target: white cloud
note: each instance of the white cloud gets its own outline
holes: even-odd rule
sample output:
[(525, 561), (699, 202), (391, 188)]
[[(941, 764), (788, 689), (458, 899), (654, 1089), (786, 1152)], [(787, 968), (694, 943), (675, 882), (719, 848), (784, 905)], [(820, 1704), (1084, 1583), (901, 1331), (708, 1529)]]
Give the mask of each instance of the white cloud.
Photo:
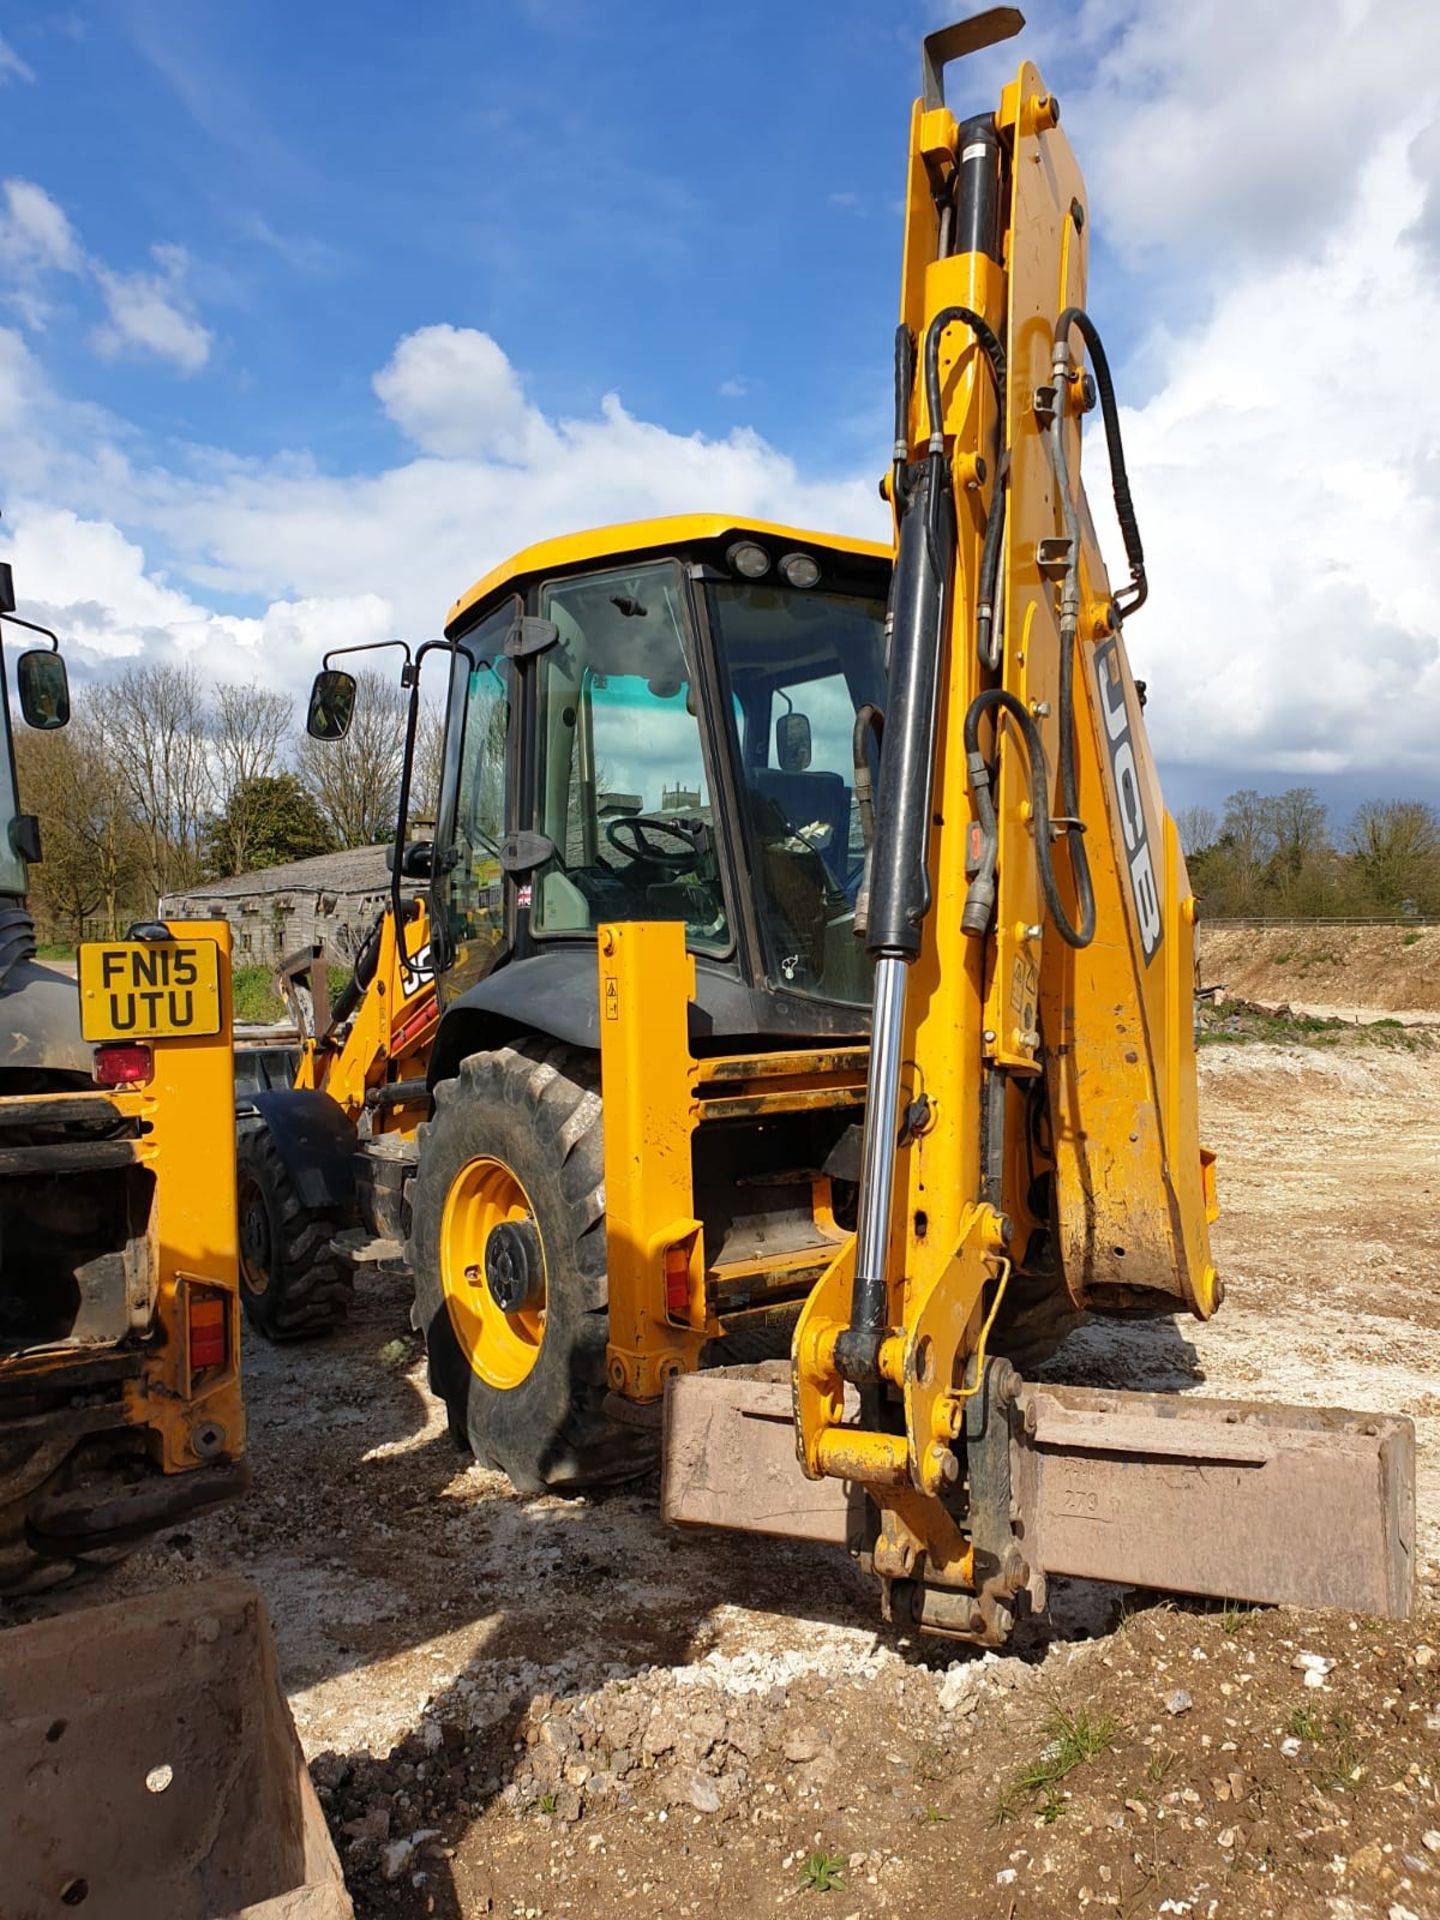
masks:
[(214, 336), (195, 316), (187, 288), (189, 259), (183, 247), (161, 243), (150, 248), (155, 270), (120, 271), (86, 252), (62, 207), (34, 181), (11, 179), (4, 182), (4, 209), (0, 213), (0, 268), (10, 283), (3, 297), (33, 332), (43, 330), (51, 310), (44, 289), (48, 275), (58, 273), (92, 280), (99, 288), (108, 317), (90, 333), (90, 346), (104, 358), (151, 357), (167, 361), (184, 374), (196, 373), (207, 362)]
[(90, 341), (101, 357), (148, 356), (166, 360), (185, 375), (200, 371), (208, 359), (214, 335), (194, 317), (185, 286), (189, 258), (182, 247), (159, 244), (151, 249), (157, 272), (117, 272), (97, 262), (94, 268), (109, 318), (93, 330)]
[(1358, 769), (1433, 768), (1440, 703), (1440, 397), (1425, 377), (1417, 346), (1440, 330), (1440, 284), (1422, 247), (1408, 237), (1425, 192), (1413, 173), (1414, 128), (1392, 128), (1362, 172), (1348, 216), (1320, 251), (1274, 268), (1256, 262), (1220, 290), (1206, 319), (1148, 349), (1167, 376), (1149, 403), (1127, 415), (1126, 441), (1153, 589), (1152, 605), (1133, 622), (1131, 645), (1156, 689), (1151, 722), (1159, 746), (1171, 756), (1251, 773), (1259, 766), (1299, 775)]
[(12, 329), (0, 328), (0, 433), (18, 428), (44, 386), (43, 375), (21, 336)]
[(36, 77), (33, 70), (4, 39), (0, 37), (0, 85), (8, 84), (12, 80), (33, 84)]
[[(6, 521), (19, 592), (100, 672), (122, 655), (185, 653), (215, 677), (246, 678), (256, 671), (299, 690), (326, 646), (399, 634), (415, 639), (436, 634), (450, 602), (501, 558), (538, 538), (590, 525), (693, 510), (727, 510), (819, 528), (848, 527), (880, 534), (884, 523), (870, 480), (826, 482), (802, 478), (791, 461), (746, 428), (713, 440), (635, 419), (610, 395), (595, 416), (551, 421), (526, 404), (506, 356), (486, 335), (433, 327), (402, 340), (375, 385), (394, 416), (414, 438), (446, 440), (452, 407), (465, 453), (427, 453), (378, 473), (331, 477), (302, 455), (262, 463), (196, 450), (187, 471), (140, 464), (132, 441), (102, 416), (27, 409), (29, 356), (17, 336), (0, 331), (0, 466), (23, 461), (24, 488), (7, 504)], [(266, 610), (252, 619), (214, 613), (203, 603), (219, 595), (257, 599)], [(163, 571), (146, 552), (147, 546), (167, 554)], [(14, 395), (9, 432), (4, 432), (6, 394)]]
[(389, 418), (423, 451), (446, 457), (486, 457), (518, 461), (554, 445), (543, 417), (526, 402), (518, 376), (501, 347), (486, 333), (442, 324), (426, 326), (402, 338), (389, 362), (371, 382)]
[[(1440, 11), (1422, 0), (1245, 0), (1088, 0), (1081, 10), (1080, 39), (1099, 52), (1080, 85), (1062, 87), (1064, 119), (1084, 163), (1093, 211), (1104, 234), (1122, 253), (1168, 256), (1177, 272), (1217, 271), (1238, 253), (1295, 251), (1320, 239), (1351, 211), (1360, 173), (1381, 129), (1414, 112), (1440, 70)], [(1070, 50), (1072, 23), (1059, 15), (1053, 50), (1020, 49), (1050, 71)]]
[(5, 208), (0, 217), (0, 257), (13, 270), (52, 269), (69, 273), (80, 271), (84, 258), (69, 220), (59, 204), (34, 182), (14, 178), (4, 181)]
[(308, 683), (323, 652), (332, 646), (389, 637), (394, 622), (391, 607), (383, 597), (366, 593), (320, 600), (276, 600), (258, 618), (215, 613), (148, 564), (143, 548), (111, 523), (21, 499), (6, 510), (10, 536), (2, 555), (13, 561), (25, 611), (60, 633), (72, 665), (101, 672), (137, 657), (192, 660), (211, 679), (247, 681), (255, 677), (297, 693)]
[(745, 377), (737, 375), (726, 379), (719, 384), (718, 391), (722, 397), (738, 399), (746, 396), (750, 389), (750, 383)]

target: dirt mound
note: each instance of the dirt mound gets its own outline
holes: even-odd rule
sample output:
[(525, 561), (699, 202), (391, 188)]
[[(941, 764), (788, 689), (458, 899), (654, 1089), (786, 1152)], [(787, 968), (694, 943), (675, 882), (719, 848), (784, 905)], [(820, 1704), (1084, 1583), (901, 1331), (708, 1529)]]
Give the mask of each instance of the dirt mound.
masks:
[(1270, 928), (1201, 926), (1200, 967), (1203, 984), (1223, 983), (1233, 994), (1268, 1005), (1288, 1004), (1298, 1009), (1365, 1009), (1440, 1013), (1440, 927), (1297, 925)]
[[(109, 1599), (222, 1571), (246, 1573), (263, 1587), (297, 1724), (361, 1920), (713, 1920), (787, 1912), (800, 1920), (1071, 1920), (1114, 1913), (1118, 1920), (1440, 1920), (1440, 1381), (1440, 1049), (1344, 1030), (1302, 1047), (1270, 1038), (1290, 1024), (1206, 1046), (1200, 1055), (1202, 1138), (1220, 1154), (1215, 1252), (1229, 1295), (1214, 1321), (1098, 1321), (1078, 1330), (1046, 1371), (1079, 1383), (1408, 1413), (1417, 1423), (1419, 1616), (1410, 1623), (1182, 1604), (1056, 1580), (1049, 1608), (999, 1657), (901, 1637), (879, 1622), (876, 1588), (845, 1556), (739, 1536), (668, 1534), (654, 1478), (586, 1500), (523, 1497), (455, 1449), (408, 1324), (409, 1291), (391, 1275), (366, 1274), (347, 1325), (314, 1347), (246, 1345), (246, 1385), (255, 1485), (250, 1499), (143, 1546), (105, 1585)], [(0, 1619), (79, 1614), (95, 1590), (0, 1605)]]

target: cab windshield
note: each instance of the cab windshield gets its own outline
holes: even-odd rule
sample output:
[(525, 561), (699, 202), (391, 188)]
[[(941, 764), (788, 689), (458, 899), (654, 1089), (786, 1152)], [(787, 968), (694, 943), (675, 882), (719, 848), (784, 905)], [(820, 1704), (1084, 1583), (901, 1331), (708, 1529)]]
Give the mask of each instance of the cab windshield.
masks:
[(531, 926), (541, 936), (588, 934), (605, 921), (672, 920), (684, 922), (689, 946), (718, 954), (730, 948), (731, 933), (725, 908), (678, 566), (666, 560), (552, 583), (542, 590), (539, 613), (556, 627), (559, 638), (540, 657), (538, 683), (537, 826), (555, 850), (535, 879)]
[(864, 833), (855, 796), (855, 731), (860, 709), (883, 703), (885, 602), (877, 599), (733, 580), (710, 586), (708, 612), (729, 685), (752, 870), (755, 874), (767, 970), (777, 985), (827, 1000), (862, 1004), (870, 999), (871, 969), (855, 930), (855, 905), (864, 872)]

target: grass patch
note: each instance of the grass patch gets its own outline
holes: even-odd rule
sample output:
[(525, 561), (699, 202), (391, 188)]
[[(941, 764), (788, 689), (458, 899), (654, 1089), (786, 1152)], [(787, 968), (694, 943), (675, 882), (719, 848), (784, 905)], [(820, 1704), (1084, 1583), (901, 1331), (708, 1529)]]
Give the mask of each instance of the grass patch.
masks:
[(1403, 947), (1409, 947), (1419, 942), (1423, 936), (1419, 930), (1412, 930), (1403, 933), (1401, 943)]
[(1218, 1008), (1201, 1004), (1196, 1035), (1197, 1046), (1267, 1043), (1324, 1049), (1346, 1044), (1417, 1053), (1435, 1051), (1440, 1037), (1434, 1029), (1409, 1026), (1389, 1017), (1358, 1025), (1338, 1019), (1269, 1011), (1239, 1000)]
[(1036, 1760), (1018, 1771), (1001, 1795), (995, 1812), (998, 1821), (1014, 1817), (1028, 1803), (1046, 1824), (1053, 1823), (1064, 1810), (1057, 1786), (1080, 1766), (1113, 1746), (1121, 1728), (1114, 1716), (1082, 1707), (1071, 1712), (1057, 1706), (1042, 1730), (1047, 1742)]
[(826, 1853), (822, 1850), (815, 1850), (807, 1857), (801, 1868), (801, 1885), (803, 1890), (824, 1893), (841, 1888), (843, 1884), (843, 1871), (846, 1864), (844, 1855)]
[(1363, 1770), (1354, 1722), (1347, 1714), (1334, 1709), (1324, 1717), (1309, 1707), (1296, 1707), (1288, 1722), (1291, 1735), (1310, 1744), (1315, 1749), (1307, 1763), (1315, 1785), (1322, 1790), (1342, 1790), (1354, 1784)]
[(37, 944), (36, 956), (40, 961), (55, 960), (72, 960), (75, 956), (76, 950), (73, 944), (64, 942), (42, 942)]
[(274, 989), (273, 976), (268, 968), (257, 966), (235, 968), (232, 977), (235, 1020), (249, 1024), (275, 1024), (285, 1020), (286, 1014), (285, 1004)]

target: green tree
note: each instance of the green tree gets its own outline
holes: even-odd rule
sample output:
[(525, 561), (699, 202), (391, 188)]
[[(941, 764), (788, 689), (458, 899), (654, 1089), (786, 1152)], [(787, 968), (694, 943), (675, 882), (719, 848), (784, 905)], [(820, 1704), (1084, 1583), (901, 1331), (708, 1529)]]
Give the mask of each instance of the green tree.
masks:
[(368, 846), (394, 837), (408, 699), (395, 679), (370, 669), (358, 673), (354, 716), (348, 733), (338, 742), (302, 738), (297, 756), (298, 771), (341, 848)]
[(204, 840), (205, 866), (212, 875), (223, 876), (254, 867), (268, 867), (333, 851), (335, 839), (313, 796), (292, 772), (242, 779), (229, 793), (224, 807), (207, 825)]
[(1266, 818), (1274, 845), (1273, 860), (1283, 875), (1298, 877), (1306, 866), (1322, 857), (1329, 849), (1326, 809), (1314, 788), (1297, 787), (1268, 798), (1265, 804)]
[(1411, 904), (1418, 912), (1432, 912), (1440, 905), (1440, 816), (1430, 804), (1416, 801), (1370, 801), (1359, 806), (1349, 826), (1348, 841), (1365, 888), (1367, 903), (1375, 910), (1392, 914)]
[(23, 805), (39, 817), (44, 858), (30, 874), (31, 898), (38, 925), (50, 936), (76, 941), (84, 936), (87, 921), (100, 918), (112, 936), (132, 919), (153, 918), (156, 900), (150, 885), (150, 842), (134, 815), (92, 707), (82, 694), (77, 700), (75, 716), (66, 730), (38, 734), (16, 727), (15, 748)]

